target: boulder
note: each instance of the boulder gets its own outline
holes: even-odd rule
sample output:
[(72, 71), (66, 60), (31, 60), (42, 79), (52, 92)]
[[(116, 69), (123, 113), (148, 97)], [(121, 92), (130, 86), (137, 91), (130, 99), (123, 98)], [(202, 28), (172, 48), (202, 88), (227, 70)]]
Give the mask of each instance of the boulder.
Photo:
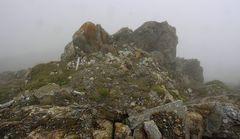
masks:
[(160, 60), (163, 61), (165, 63), (173, 63), (175, 62), (176, 54), (176, 47), (178, 43), (178, 38), (176, 34), (176, 29), (168, 24), (166, 21), (161, 23), (153, 21), (148, 21), (150, 22), (146, 22), (141, 26), (134, 31), (131, 36), (131, 41), (135, 43), (137, 47), (142, 49), (148, 52), (159, 51), (163, 56), (164, 60)]
[(147, 139), (147, 137), (146, 136), (143, 128), (142, 125), (140, 126), (135, 128), (133, 133), (133, 137), (136, 139)]
[(73, 42), (69, 42), (71, 43), (68, 43), (64, 50), (64, 52), (61, 56), (61, 60), (64, 61), (68, 61), (73, 60), (76, 56), (77, 52), (76, 51), (75, 45), (74, 47)]
[(40, 98), (47, 95), (54, 95), (55, 92), (59, 92), (60, 90), (60, 86), (54, 83), (50, 83), (50, 84), (44, 86), (40, 88), (35, 91), (34, 90), (34, 95), (38, 98)]
[(116, 124), (115, 122), (115, 130), (114, 139), (124, 139), (130, 135), (131, 133), (131, 129), (126, 125), (122, 123), (117, 122)]
[(148, 137), (148, 139), (162, 139), (162, 135), (160, 131), (159, 132), (158, 128), (153, 120), (145, 122), (144, 123), (144, 129)]
[(100, 128), (101, 129), (98, 129), (94, 131), (93, 132), (93, 138), (96, 139), (112, 139), (113, 125), (110, 121), (106, 120), (98, 120), (97, 123)]
[(61, 56), (61, 60), (64, 61), (68, 61), (76, 59), (79, 56), (84, 55), (84, 53), (88, 53), (87, 54), (99, 51), (105, 45), (110, 43), (111, 39), (111, 38), (107, 32), (100, 26), (102, 25), (91, 23), (93, 22), (87, 22), (83, 24), (78, 31), (76, 31), (72, 37), (72, 41), (65, 47), (64, 52)]
[[(110, 36), (108, 34), (101, 26), (102, 25), (95, 25), (95, 24), (91, 22), (87, 22), (83, 24), (77, 32), (75, 32), (72, 38), (73, 40), (72, 42), (76, 49), (77, 49), (78, 53), (82, 51), (86, 53), (89, 53), (98, 51), (103, 45), (104, 44), (108, 44), (110, 40)], [(67, 52), (71, 50), (65, 50)], [(68, 49), (72, 49), (70, 48), (65, 48)]]
[(212, 96), (201, 100), (201, 103), (197, 102), (194, 104), (190, 105), (189, 109), (193, 109), (198, 112), (202, 114), (204, 118), (205, 128), (204, 136), (208, 137), (221, 138), (231, 138), (235, 139), (239, 138), (240, 130), (239, 126), (240, 122), (239, 114), (240, 112), (239, 106), (239, 102), (238, 102), (240, 98), (238, 95), (230, 96), (232, 95), (222, 95), (220, 96)]

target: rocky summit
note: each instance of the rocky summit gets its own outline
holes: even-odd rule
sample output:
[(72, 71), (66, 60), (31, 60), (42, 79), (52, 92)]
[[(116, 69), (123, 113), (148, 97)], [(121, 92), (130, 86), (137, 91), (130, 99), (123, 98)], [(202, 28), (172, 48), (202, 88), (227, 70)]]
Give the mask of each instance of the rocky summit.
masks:
[(89, 22), (84, 23), (73, 35), (71, 41), (66, 45), (60, 61), (55, 61), (39, 64), (29, 69), (15, 72), (5, 72), (0, 74), (0, 138), (9, 139), (15, 138), (38, 139), (113, 139), (188, 139), (213, 138), (238, 139), (240, 135), (240, 97), (237, 90), (232, 89), (220, 81), (212, 81), (204, 84), (203, 69), (197, 59), (187, 59), (176, 57), (178, 38), (176, 34), (176, 29), (165, 21), (161, 23), (154, 21), (145, 22), (145, 23), (135, 30), (124, 27), (114, 34), (110, 35), (100, 25)]

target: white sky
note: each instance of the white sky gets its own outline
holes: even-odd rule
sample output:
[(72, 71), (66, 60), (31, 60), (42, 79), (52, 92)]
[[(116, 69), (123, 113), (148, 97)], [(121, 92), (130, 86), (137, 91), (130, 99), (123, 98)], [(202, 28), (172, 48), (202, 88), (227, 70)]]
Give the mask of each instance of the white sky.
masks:
[(176, 27), (179, 39), (179, 43), (177, 49), (178, 56), (189, 58), (196, 58), (200, 60), (203, 67), (206, 80), (215, 79), (220, 79), (229, 82), (236, 82), (240, 81), (240, 4), (240, 0), (100, 0), (8, 0), (0, 0), (0, 71), (7, 70), (14, 70), (28, 67), (40, 62), (47, 62), (50, 60), (58, 60), (66, 44), (71, 41), (72, 34), (86, 21), (91, 21), (101, 24), (104, 29), (112, 34), (121, 28), (127, 26), (130, 28), (135, 29), (146, 21), (153, 20), (161, 22), (166, 20), (172, 25)]

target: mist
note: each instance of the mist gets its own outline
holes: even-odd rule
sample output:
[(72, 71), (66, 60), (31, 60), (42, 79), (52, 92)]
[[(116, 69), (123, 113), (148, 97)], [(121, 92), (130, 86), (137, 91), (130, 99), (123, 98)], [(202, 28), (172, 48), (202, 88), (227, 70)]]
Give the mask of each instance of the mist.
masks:
[(222, 80), (229, 83), (236, 83), (240, 81), (240, 41), (239, 37), (240, 29), (240, 19), (239, 14), (240, 0), (204, 0), (198, 1), (186, 0), (182, 1), (176, 0), (170, 0), (166, 1), (160, 0), (105, 0), (100, 1), (92, 0), (20, 0), (0, 0), (0, 6), (0, 72), (8, 70), (17, 70), (30, 67), (38, 63), (45, 62), (52, 60), (59, 60), (60, 56), (63, 51), (66, 44), (71, 41), (72, 34), (86, 21), (91, 21), (95, 23), (101, 24), (106, 31), (111, 34), (123, 27), (127, 27), (135, 29), (145, 22), (154, 20), (159, 22), (166, 21), (177, 29), (177, 33), (179, 41), (177, 48), (177, 55), (180, 57), (191, 58), (195, 58), (199, 59), (204, 69), (205, 81), (216, 79)]

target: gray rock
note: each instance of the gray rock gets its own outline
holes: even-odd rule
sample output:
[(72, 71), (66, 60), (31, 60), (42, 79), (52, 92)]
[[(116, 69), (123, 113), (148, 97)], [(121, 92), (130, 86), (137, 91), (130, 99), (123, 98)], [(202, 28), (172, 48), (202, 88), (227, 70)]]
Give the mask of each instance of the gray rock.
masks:
[(134, 129), (133, 136), (135, 139), (146, 139), (147, 138), (145, 134), (144, 129), (142, 127), (141, 125), (141, 127), (137, 127)]
[(0, 104), (0, 109), (8, 107), (12, 105), (15, 101), (13, 100), (10, 101), (3, 104)]
[(182, 76), (183, 82), (182, 80), (183, 84), (193, 86), (197, 86), (202, 84), (204, 80), (203, 73), (203, 69), (200, 65), (200, 61), (199, 61), (196, 59), (191, 59), (177, 58), (176, 61), (176, 69), (177, 73), (181, 74), (183, 77)]
[(40, 88), (35, 91), (34, 90), (34, 95), (38, 98), (40, 98), (46, 95), (54, 95), (54, 92), (56, 92), (60, 91), (60, 86), (54, 83), (50, 83), (50, 84), (44, 86)]
[(143, 112), (138, 114), (130, 115), (128, 118), (129, 125), (131, 129), (133, 129), (137, 126), (144, 122), (145, 121), (146, 121), (150, 120), (150, 116), (154, 113), (162, 111), (166, 111), (168, 112), (173, 111), (178, 114), (181, 118), (184, 118), (186, 111), (186, 107), (184, 106), (182, 101), (181, 100), (177, 100), (177, 101), (156, 107), (155, 107), (151, 109), (147, 109), (147, 110)]
[(132, 30), (127, 27), (123, 27), (125, 28), (121, 28), (119, 31), (112, 35), (113, 37), (113, 39), (114, 41), (119, 43), (120, 42), (119, 46), (120, 44), (121, 46), (121, 41), (125, 42), (131, 35), (133, 32)]
[(162, 139), (162, 135), (160, 131), (159, 132), (158, 128), (153, 120), (145, 122), (144, 123), (144, 129), (148, 137), (148, 139)]
[(158, 51), (162, 54), (164, 59), (164, 63), (172, 63), (175, 61), (176, 55), (176, 48), (178, 41), (178, 39), (176, 35), (176, 29), (168, 24), (166, 21), (161, 23), (153, 21), (148, 21), (150, 22), (146, 22), (141, 26), (134, 31), (131, 36), (131, 41), (135, 43), (137, 47), (138, 47), (146, 51), (150, 52), (154, 51)]
[(69, 44), (68, 43), (64, 50), (64, 52), (61, 56), (61, 60), (64, 61), (68, 61), (73, 60), (76, 55), (76, 51), (75, 47), (71, 41)]
[[(220, 97), (214, 96), (216, 97), (212, 97), (212, 99), (216, 99), (214, 101), (210, 99), (205, 102), (198, 104), (195, 105), (198, 106), (197, 111), (201, 112), (204, 117), (205, 129), (205, 136), (211, 137), (222, 138), (232, 138), (237, 139), (239, 134), (240, 128), (239, 126), (240, 122), (238, 119), (238, 114), (240, 111), (238, 107), (233, 104), (229, 103), (230, 101), (227, 103), (226, 104), (227, 100), (224, 100), (226, 96), (222, 97)], [(205, 115), (203, 112), (207, 112), (205, 111), (209, 111), (209, 113), (205, 113)]]

